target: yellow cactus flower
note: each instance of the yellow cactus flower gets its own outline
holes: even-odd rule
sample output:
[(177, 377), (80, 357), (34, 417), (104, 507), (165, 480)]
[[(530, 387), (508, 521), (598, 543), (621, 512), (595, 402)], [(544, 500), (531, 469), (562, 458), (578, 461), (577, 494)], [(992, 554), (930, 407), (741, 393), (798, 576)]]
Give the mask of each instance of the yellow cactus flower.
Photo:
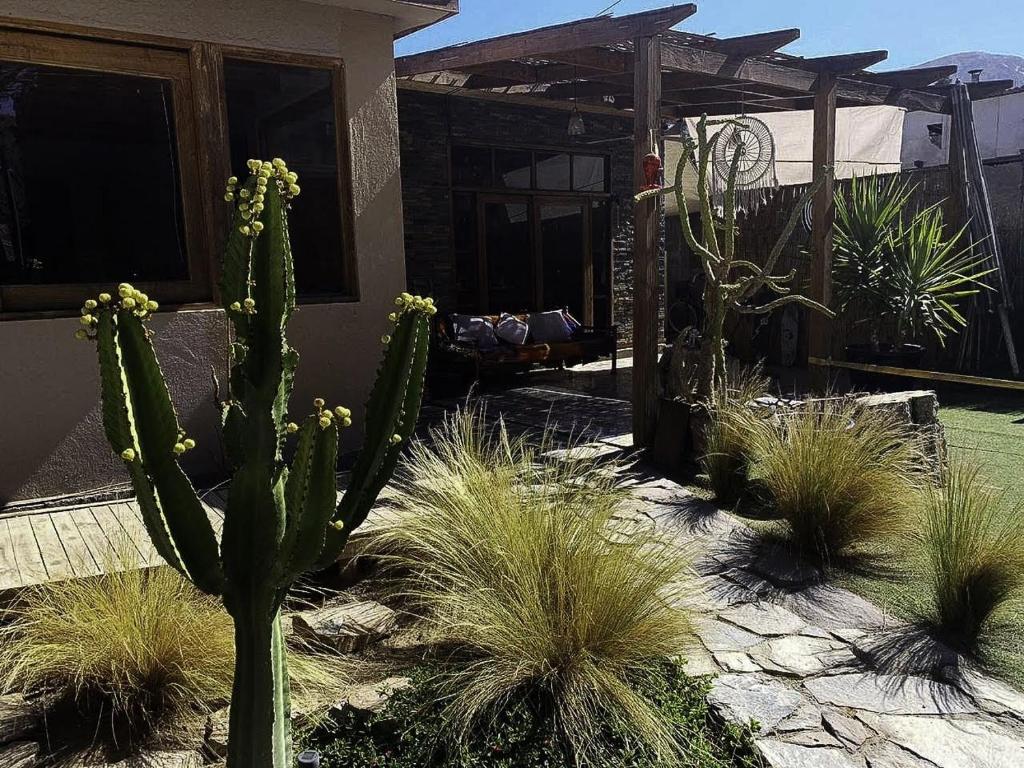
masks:
[(229, 191), (224, 194), (224, 200), (227, 202), (232, 202), (235, 198), (235, 196), (233, 192)]
[(335, 530), (340, 532), (344, 527), (343, 521), (339, 520), (335, 520), (330, 523), (330, 526)]
[(285, 161), (280, 157), (274, 157), (270, 163), (275, 167), (281, 167), (285, 165)]
[(109, 303), (112, 299), (111, 295), (105, 292), (99, 294), (98, 299), (100, 303), (105, 304)]
[(240, 233), (246, 236), (250, 235), (250, 227), (246, 225), (242, 225), (239, 229)]
[(330, 418), (326, 416), (321, 416), (318, 421), (319, 425), (322, 429), (328, 428), (332, 423)]
[(89, 338), (87, 332), (83, 329), (77, 329), (74, 335), (76, 339), (81, 340), (86, 340)]
[(397, 444), (401, 442), (402, 438), (399, 434), (393, 434), (390, 440), (391, 444)]
[(135, 460), (136, 454), (132, 448), (128, 448), (121, 452), (121, 457), (124, 461), (131, 462)]
[(83, 325), (88, 326), (92, 324), (93, 320), (93, 315), (86, 313), (80, 317), (80, 323)]
[(398, 314), (393, 312), (388, 315), (388, 320), (391, 322), (397, 322), (398, 318)]
[(240, 302), (237, 301), (230, 303), (229, 308), (233, 311), (239, 311), (241, 310), (241, 306)]
[(147, 311), (152, 312), (156, 311), (159, 307), (159, 303), (154, 300), (148, 300), (145, 307)]
[(173, 447), (174, 454), (179, 455), (183, 454), (186, 450), (186, 446), (181, 442), (176, 442)]
[(255, 300), (250, 297), (244, 298), (243, 305), (246, 310), (251, 310), (255, 308), (256, 304)]
[(132, 309), (135, 307), (136, 303), (135, 299), (130, 296), (122, 298), (122, 307), (125, 309)]
[(259, 221), (255, 221), (252, 225), (254, 231), (258, 233), (262, 231), (264, 227), (263, 223)]
[(351, 427), (353, 423), (351, 417), (345, 417), (341, 419), (341, 425), (346, 428)]
[(96, 300), (90, 299), (85, 301), (84, 306), (87, 310), (95, 309), (98, 305)]
[(293, 422), (289, 422), (286, 426), (286, 431), (291, 434), (295, 433), (299, 430), (299, 426)]
[(230, 176), (227, 181), (227, 184), (231, 186), (237, 185), (239, 179), (235, 176)]
[(337, 406), (334, 410), (335, 415), (340, 419), (345, 419), (351, 417), (351, 412), (349, 409), (342, 406)]
[(298, 185), (293, 183), (289, 185), (288, 190), (291, 195), (296, 196), (300, 195), (301, 189)]
[(325, 402), (323, 398), (318, 398), (314, 399), (313, 403), (315, 408), (320, 409), (324, 407)]
[(297, 183), (298, 175), (294, 172), (287, 172), (284, 178), (289, 184), (293, 184)]
[(191, 450), (195, 448), (196, 444), (195, 440), (191, 438), (185, 438), (182, 442), (186, 450)]
[(385, 334), (381, 338), (381, 340), (382, 344), (387, 345), (390, 343), (391, 339), (390, 335)]

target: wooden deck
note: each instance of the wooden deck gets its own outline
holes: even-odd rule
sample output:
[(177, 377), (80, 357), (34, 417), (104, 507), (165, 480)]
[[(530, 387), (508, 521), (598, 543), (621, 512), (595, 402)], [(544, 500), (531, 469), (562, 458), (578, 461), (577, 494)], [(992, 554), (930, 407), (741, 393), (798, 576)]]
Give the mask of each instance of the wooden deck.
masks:
[[(47, 511), (36, 511), (0, 518), (0, 594), (45, 582), (98, 575), (125, 559), (138, 567), (150, 567), (164, 563), (153, 547), (144, 526), (137, 502), (127, 501)], [(218, 535), (222, 527), (224, 499), (218, 494), (210, 492), (205, 498), (208, 516)]]

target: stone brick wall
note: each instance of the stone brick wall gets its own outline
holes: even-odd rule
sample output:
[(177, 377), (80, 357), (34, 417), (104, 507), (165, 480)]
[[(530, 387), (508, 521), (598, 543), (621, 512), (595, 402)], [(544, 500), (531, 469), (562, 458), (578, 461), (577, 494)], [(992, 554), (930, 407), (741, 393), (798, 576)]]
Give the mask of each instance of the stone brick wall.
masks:
[[(452, 143), (470, 142), (504, 146), (548, 147), (610, 155), (610, 176), (612, 245), (613, 319), (620, 327), (620, 344), (630, 347), (632, 330), (633, 166), (632, 120), (612, 115), (585, 113), (586, 135), (573, 141), (567, 134), (568, 115), (567, 111), (399, 88), (398, 95), (407, 279), (411, 292), (433, 295), (441, 308), (453, 306), (456, 300), (456, 266), (452, 238), (449, 148)], [(662, 289), (659, 304), (664, 308), (664, 246), (659, 259)]]

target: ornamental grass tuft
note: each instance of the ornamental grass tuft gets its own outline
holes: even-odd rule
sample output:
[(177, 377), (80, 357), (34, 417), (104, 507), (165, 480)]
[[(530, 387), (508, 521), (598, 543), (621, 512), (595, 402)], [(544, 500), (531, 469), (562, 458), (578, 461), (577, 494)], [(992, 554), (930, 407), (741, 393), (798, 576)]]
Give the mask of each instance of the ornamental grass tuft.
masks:
[(963, 651), (975, 651), (1000, 608), (1005, 607), (1024, 585), (1024, 524), (1021, 517), (1022, 507), (1006, 511), (1002, 494), (984, 481), (978, 461), (972, 459), (951, 461), (944, 487), (934, 489), (927, 495), (922, 538), (930, 569), (932, 614), (928, 617), (943, 638)]
[(683, 653), (692, 640), (691, 619), (682, 599), (690, 571), (688, 553), (623, 508), (629, 492), (609, 465), (581, 458), (550, 462), (540, 455), (553, 440), (549, 431), (540, 449), (510, 437), (502, 422), (489, 430), (481, 413), (465, 410), (447, 417), (428, 443), (416, 443), (398, 473), (397, 523), (383, 535), (381, 545), (395, 570), (405, 574), (404, 591), (437, 635), (456, 649), (445, 661), (439, 680), (446, 732), (454, 743), (466, 742), (476, 728), (527, 700), (550, 713), (551, 735), (578, 764), (593, 764), (602, 748), (601, 735), (609, 729), (632, 734), (637, 743), (668, 760), (684, 749), (676, 729), (643, 693), (641, 683), (667, 655)]
[(709, 421), (704, 434), (704, 453), (699, 460), (701, 468), (707, 475), (710, 486), (718, 501), (725, 503), (734, 502), (742, 496), (747, 486), (748, 445), (754, 431), (765, 428), (764, 418), (751, 407), (751, 402), (768, 391), (771, 382), (758, 367), (740, 370), (736, 375), (730, 373), (728, 386), (716, 393), (709, 415)]
[(860, 554), (859, 547), (885, 541), (908, 531), (908, 521), (924, 482), (920, 452), (915, 441), (891, 415), (880, 409), (864, 409), (849, 400), (830, 400), (784, 414), (772, 428), (753, 431), (749, 446), (749, 479), (758, 485), (775, 514), (786, 522), (788, 538), (801, 557), (821, 565)]
[[(218, 599), (205, 594), (170, 567), (139, 569), (127, 542), (118, 543), (104, 565), (105, 575), (44, 584), (24, 589), (16, 603), (4, 612), (4, 626), (0, 628), (0, 692), (21, 691), (35, 698), (46, 710), (63, 711), (68, 704), (78, 722), (49, 722), (51, 727), (105, 731), (117, 739), (144, 740), (153, 734), (170, 741), (195, 737), (186, 726), (196, 724), (211, 710), (227, 705), (231, 695), (234, 658), (234, 632), (231, 619)], [(344, 690), (349, 670), (340, 658), (305, 650), (290, 652), (293, 697), (314, 714)]]

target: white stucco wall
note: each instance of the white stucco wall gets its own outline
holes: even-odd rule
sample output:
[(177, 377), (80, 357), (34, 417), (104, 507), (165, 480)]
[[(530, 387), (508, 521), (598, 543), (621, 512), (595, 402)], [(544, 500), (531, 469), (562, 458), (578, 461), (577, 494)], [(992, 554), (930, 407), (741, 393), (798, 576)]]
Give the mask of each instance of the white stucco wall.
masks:
[[(293, 404), (303, 414), (316, 394), (351, 407), (359, 417), (380, 356), (380, 340), (392, 300), (405, 284), (402, 217), (391, 19), (292, 0), (4, 0), (0, 17), (30, 19), (344, 58), (353, 179), (354, 226), (360, 302), (299, 307), (288, 334), (301, 356)], [(76, 319), (0, 321), (0, 506), (9, 501), (81, 491), (127, 480), (103, 438), (100, 425), (95, 347), (73, 340)], [(209, 472), (219, 461), (220, 451), (210, 372), (212, 366), (224, 370), (224, 315), (217, 309), (201, 309), (159, 314), (152, 322), (158, 352), (183, 424), (200, 444), (189, 456), (189, 469)], [(359, 430), (349, 431), (345, 448), (356, 447)]]
[[(1012, 156), (1024, 149), (1024, 91), (973, 102), (975, 124), (982, 159)], [(926, 166), (946, 165), (948, 161), (951, 116), (925, 112), (910, 112), (905, 119), (902, 164), (904, 168), (913, 168), (916, 161), (923, 161)], [(929, 142), (928, 124), (943, 124), (943, 139), (941, 148)]]

